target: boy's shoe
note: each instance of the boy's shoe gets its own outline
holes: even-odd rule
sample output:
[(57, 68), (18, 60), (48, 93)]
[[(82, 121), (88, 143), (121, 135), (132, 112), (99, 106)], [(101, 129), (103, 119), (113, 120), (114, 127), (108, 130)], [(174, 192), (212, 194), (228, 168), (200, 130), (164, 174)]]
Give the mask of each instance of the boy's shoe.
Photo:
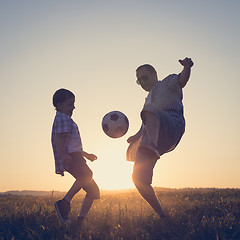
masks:
[(160, 158), (161, 155), (159, 153), (156, 146), (154, 144), (150, 143), (140, 143), (139, 147), (139, 151), (145, 154), (149, 155), (149, 154), (157, 158), (157, 159)]
[(62, 223), (66, 223), (69, 224), (71, 222), (68, 216), (68, 215), (70, 211), (70, 203), (64, 199), (63, 199), (61, 200), (60, 200), (54, 203), (54, 205), (55, 207), (59, 218)]

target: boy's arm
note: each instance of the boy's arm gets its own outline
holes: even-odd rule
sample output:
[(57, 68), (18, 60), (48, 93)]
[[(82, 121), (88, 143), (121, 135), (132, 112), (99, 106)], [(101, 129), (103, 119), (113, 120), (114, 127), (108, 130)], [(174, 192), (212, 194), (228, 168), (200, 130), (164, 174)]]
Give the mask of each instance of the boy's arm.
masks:
[(186, 58), (183, 60), (179, 60), (180, 64), (184, 67), (182, 71), (179, 76), (179, 83), (181, 88), (185, 87), (185, 86), (187, 83), (189, 79), (191, 72), (191, 68), (194, 64), (192, 60), (190, 59), (192, 58)]
[(69, 166), (72, 162), (72, 158), (68, 153), (66, 149), (66, 143), (69, 136), (69, 133), (57, 133), (56, 136), (55, 140), (55, 144), (62, 159), (63, 159), (64, 165)]
[(84, 151), (81, 152), (81, 153), (83, 157), (85, 157), (89, 160), (93, 162), (93, 161), (97, 160), (97, 156), (93, 154), (90, 154)]

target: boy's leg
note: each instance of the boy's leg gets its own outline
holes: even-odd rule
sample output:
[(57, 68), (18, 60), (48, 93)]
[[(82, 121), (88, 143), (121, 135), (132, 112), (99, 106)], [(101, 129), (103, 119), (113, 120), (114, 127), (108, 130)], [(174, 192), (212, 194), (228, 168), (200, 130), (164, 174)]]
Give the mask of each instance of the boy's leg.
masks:
[(76, 179), (74, 183), (65, 196), (64, 199), (69, 202), (71, 201), (75, 194), (79, 192), (83, 186), (81, 181), (77, 180)]
[(87, 193), (82, 204), (82, 206), (79, 214), (77, 218), (77, 225), (81, 225), (82, 222), (87, 215), (91, 208), (94, 200), (100, 198), (100, 192), (98, 187), (94, 180), (92, 179), (90, 183), (83, 187), (83, 188)]
[(82, 204), (81, 210), (79, 216), (81, 218), (82, 218), (86, 217), (93, 203), (94, 199), (86, 197), (85, 197)]
[(81, 155), (81, 153), (77, 152), (76, 152), (69, 154), (72, 156), (73, 162), (71, 168), (67, 171), (76, 179), (74, 183), (64, 198), (66, 200), (70, 202), (76, 193), (78, 193), (81, 189), (82, 188), (90, 183), (92, 179), (92, 173), (91, 169), (87, 166), (86, 161)]
[(91, 182), (83, 187), (84, 191), (87, 193), (84, 199), (81, 210), (79, 216), (81, 217), (85, 217), (88, 213), (93, 203), (93, 201), (100, 198), (100, 191), (98, 186), (94, 180), (95, 179), (91, 179)]
[(92, 172), (86, 164), (86, 160), (81, 157), (81, 153), (73, 153), (71, 154), (73, 161), (73, 162), (68, 172), (76, 179), (72, 186), (67, 193), (63, 199), (56, 202), (55, 205), (58, 215), (62, 223), (63, 222), (70, 222), (68, 216), (70, 209), (70, 202), (76, 193), (78, 193), (84, 185), (85, 186), (91, 183), (92, 177)]
[(82, 225), (83, 221), (87, 215), (91, 208), (94, 200), (93, 198), (89, 198), (85, 196), (85, 197), (82, 204), (81, 210), (76, 220), (76, 223), (75, 223), (77, 227), (80, 227)]
[(63, 199), (58, 201), (54, 204), (58, 214), (59, 218), (62, 223), (70, 223), (70, 219), (69, 219), (68, 215), (70, 211), (70, 202), (76, 193), (82, 188), (82, 184), (81, 181), (76, 180), (72, 186)]

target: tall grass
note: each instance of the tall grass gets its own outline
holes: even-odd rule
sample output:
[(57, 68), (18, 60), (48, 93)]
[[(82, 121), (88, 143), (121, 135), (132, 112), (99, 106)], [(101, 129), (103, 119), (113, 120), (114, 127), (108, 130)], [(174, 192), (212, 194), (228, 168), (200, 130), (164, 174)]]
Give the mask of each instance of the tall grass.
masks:
[[(53, 203), (63, 196), (36, 197), (30, 196), (0, 196), (0, 239), (8, 239), (12, 240), (23, 239), (44, 239), (48, 240), (53, 239), (72, 239), (76, 240), (81, 239), (103, 240), (118, 239), (130, 240), (134, 239), (159, 239), (182, 239), (206, 240), (221, 239), (240, 239), (240, 189), (235, 189), (189, 190), (157, 190), (157, 195), (169, 216), (166, 220), (159, 219), (149, 206), (139, 195), (136, 191), (122, 192), (103, 193), (100, 200), (96, 200), (86, 220), (80, 228), (73, 224), (69, 225), (63, 225), (59, 222)], [(79, 194), (72, 200), (70, 217), (73, 223), (80, 209), (83, 198), (83, 194)]]

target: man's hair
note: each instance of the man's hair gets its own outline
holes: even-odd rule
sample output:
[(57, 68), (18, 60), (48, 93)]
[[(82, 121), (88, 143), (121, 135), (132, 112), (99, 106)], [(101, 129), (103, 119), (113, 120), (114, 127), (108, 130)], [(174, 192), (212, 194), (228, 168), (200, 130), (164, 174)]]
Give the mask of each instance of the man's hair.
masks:
[(137, 71), (141, 69), (142, 68), (146, 68), (149, 72), (153, 74), (153, 73), (157, 73), (154, 67), (149, 64), (144, 64), (140, 66), (135, 70)]
[(57, 110), (57, 104), (62, 103), (67, 99), (71, 98), (75, 98), (75, 95), (70, 91), (66, 89), (62, 89), (64, 88), (58, 90), (54, 93), (53, 98), (53, 105)]

